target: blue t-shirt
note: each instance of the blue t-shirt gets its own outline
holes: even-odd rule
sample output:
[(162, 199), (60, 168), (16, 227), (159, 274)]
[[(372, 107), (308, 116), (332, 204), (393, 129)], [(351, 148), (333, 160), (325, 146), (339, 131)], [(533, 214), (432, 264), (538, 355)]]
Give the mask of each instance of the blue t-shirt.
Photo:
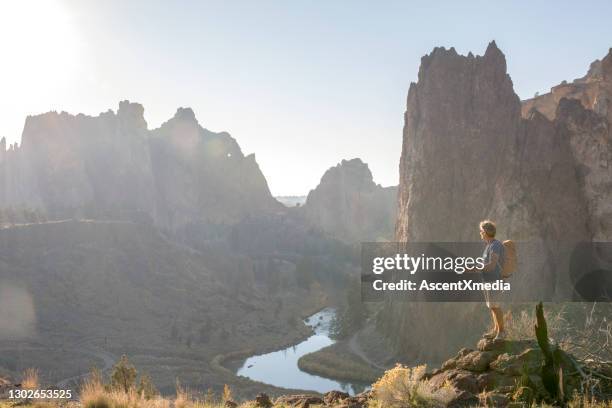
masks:
[(483, 281), (488, 282), (493, 282), (497, 280), (502, 278), (502, 266), (504, 262), (504, 248), (502, 243), (498, 240), (495, 239), (486, 245), (482, 256), (485, 264), (489, 263), (491, 258), (492, 254), (498, 254), (498, 260), (494, 270), (482, 273)]

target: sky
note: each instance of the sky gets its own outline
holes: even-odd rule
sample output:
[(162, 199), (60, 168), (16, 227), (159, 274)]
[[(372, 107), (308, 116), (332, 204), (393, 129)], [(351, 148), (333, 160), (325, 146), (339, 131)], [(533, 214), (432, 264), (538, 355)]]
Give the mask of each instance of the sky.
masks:
[(507, 2), (481, 1), (443, 1), (275, 0), (242, 1), (0, 0), (0, 136), (19, 143), (26, 116), (54, 110), (93, 115), (116, 108), (121, 100), (143, 103), (149, 128), (155, 128), (173, 116), (178, 107), (191, 107), (202, 126), (213, 131), (226, 131), (236, 138), (245, 154), (254, 153), (274, 195), (305, 195), (317, 185), (324, 171), (344, 159), (359, 157), (370, 166), (376, 182), (385, 186), (398, 184), (403, 122), (408, 86), (416, 79), (421, 57), (437, 46), (454, 47), (461, 53), (483, 54), (488, 43), (494, 39), (506, 56), (516, 93), (524, 100), (561, 82), (583, 76), (593, 60), (602, 58), (612, 46), (612, 2), (517, 1)]

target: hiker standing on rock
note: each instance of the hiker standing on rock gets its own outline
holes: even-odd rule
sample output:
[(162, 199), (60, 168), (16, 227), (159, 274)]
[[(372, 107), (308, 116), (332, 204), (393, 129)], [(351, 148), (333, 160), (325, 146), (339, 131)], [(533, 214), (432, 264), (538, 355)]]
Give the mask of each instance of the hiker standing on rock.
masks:
[[(499, 240), (495, 239), (496, 231), (496, 227), (495, 223), (489, 220), (485, 220), (479, 223), (480, 237), (486, 244), (483, 254), (484, 264), (483, 268), (479, 269), (472, 269), (471, 272), (480, 272), (484, 282), (494, 282), (502, 278), (502, 266), (504, 263), (504, 246)], [(504, 338), (506, 334), (504, 324), (503, 313), (500, 304), (495, 300), (496, 296), (494, 291), (486, 290), (484, 292), (485, 302), (491, 313), (493, 324), (493, 329), (484, 335), (485, 338), (498, 340)]]

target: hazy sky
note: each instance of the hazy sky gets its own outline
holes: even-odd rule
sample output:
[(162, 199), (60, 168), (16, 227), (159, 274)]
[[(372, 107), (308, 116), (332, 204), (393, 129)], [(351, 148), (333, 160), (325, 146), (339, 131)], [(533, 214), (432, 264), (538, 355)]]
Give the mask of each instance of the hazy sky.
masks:
[(150, 129), (171, 117), (179, 106), (192, 106), (201, 125), (213, 131), (229, 131), (246, 153), (254, 152), (274, 195), (304, 194), (315, 187), (324, 171), (344, 158), (360, 157), (369, 164), (376, 182), (386, 185), (397, 184), (404, 109), (408, 85), (415, 80), (421, 57), (436, 46), (453, 46), (460, 52), (481, 54), (493, 38), (506, 55), (516, 91), (523, 99), (548, 90), (552, 84), (584, 75), (591, 61), (603, 57), (612, 45), (612, 2), (508, 2), (484, 1), (480, 2), (338, 1), (154, 1), (0, 0), (0, 134), (11, 142), (20, 141), (25, 116), (53, 110), (93, 114), (116, 108), (122, 99), (143, 103)]

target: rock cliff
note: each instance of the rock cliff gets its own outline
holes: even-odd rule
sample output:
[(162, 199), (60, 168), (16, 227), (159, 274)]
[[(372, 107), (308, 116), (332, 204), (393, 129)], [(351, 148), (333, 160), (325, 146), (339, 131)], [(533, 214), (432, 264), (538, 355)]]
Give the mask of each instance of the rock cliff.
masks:
[(305, 204), (299, 209), (311, 223), (336, 237), (353, 242), (384, 240), (392, 239), (396, 207), (397, 187), (383, 187), (375, 183), (367, 165), (357, 158), (350, 160), (344, 160), (336, 166), (327, 170), (321, 179), (320, 184), (308, 194)]
[[(545, 279), (549, 290), (556, 293), (566, 287), (568, 271), (560, 272), (557, 265), (563, 264), (574, 243), (592, 240), (593, 232), (589, 227), (590, 217), (584, 182), (578, 175), (579, 168), (572, 142), (572, 131), (563, 120), (551, 121), (534, 109), (527, 118), (521, 117), (521, 102), (514, 92), (503, 55), (493, 41), (482, 56), (460, 56), (454, 50), (436, 49), (422, 60), (418, 83), (411, 85), (408, 97), (400, 171), (399, 207), (396, 234), (399, 241), (478, 241), (478, 221), (489, 217), (498, 223), (501, 238), (534, 242), (524, 252), (538, 248), (539, 260), (528, 256), (531, 275), (522, 270), (521, 277)], [(563, 118), (567, 117), (564, 103), (560, 108)]]
[[(417, 82), (410, 85), (407, 102), (400, 169), (396, 238), (400, 241), (478, 241), (478, 221), (487, 218), (497, 221), (499, 238), (519, 241), (519, 272), (512, 280), (513, 288), (542, 298), (567, 299), (572, 284), (580, 278), (569, 272), (570, 254), (577, 243), (609, 238), (612, 233), (609, 221), (612, 186), (612, 170), (609, 166), (611, 132), (609, 116), (603, 114), (604, 98), (603, 83), (607, 88), (609, 56), (592, 69), (591, 77), (583, 87), (598, 89), (597, 103), (585, 103), (578, 99), (559, 99), (553, 110), (551, 96), (544, 102), (532, 101), (522, 105), (507, 74), (505, 56), (492, 41), (483, 56), (460, 55), (453, 49), (437, 48), (422, 59)], [(439, 356), (455, 341), (458, 345), (475, 339), (455, 335), (452, 340), (439, 338), (439, 326), (446, 324), (448, 330), (459, 330), (456, 321), (468, 321), (474, 331), (483, 324), (473, 319), (474, 307), (447, 308), (443, 305), (390, 304), (387, 331), (405, 350), (418, 349), (423, 339), (437, 339), (429, 344), (428, 357)], [(429, 322), (434, 316), (441, 319), (434, 329)]]
[(524, 101), (522, 105), (523, 117), (529, 117), (536, 110), (544, 115), (549, 119), (561, 125), (563, 136), (569, 139), (572, 153), (577, 165), (577, 170), (581, 187), (587, 202), (589, 217), (589, 227), (595, 241), (609, 241), (612, 236), (612, 189), (610, 184), (612, 177), (612, 48), (603, 59), (593, 62), (587, 74), (582, 78), (577, 79), (570, 83), (565, 82), (552, 88), (549, 93)]
[(141, 105), (123, 100), (116, 113), (110, 110), (95, 117), (52, 112), (27, 118), (23, 133), (21, 146), (6, 150), (5, 142), (0, 143), (0, 207), (25, 206), (44, 210), (50, 219), (74, 217), (117, 219), (151, 218), (160, 226), (173, 229), (193, 221), (231, 222), (253, 212), (274, 211), (282, 207), (271, 195), (265, 179), (252, 155), (245, 157), (234, 139), (227, 132), (215, 133), (200, 127), (191, 108), (179, 108), (175, 116), (158, 129), (149, 130), (143, 115), (145, 110)]

